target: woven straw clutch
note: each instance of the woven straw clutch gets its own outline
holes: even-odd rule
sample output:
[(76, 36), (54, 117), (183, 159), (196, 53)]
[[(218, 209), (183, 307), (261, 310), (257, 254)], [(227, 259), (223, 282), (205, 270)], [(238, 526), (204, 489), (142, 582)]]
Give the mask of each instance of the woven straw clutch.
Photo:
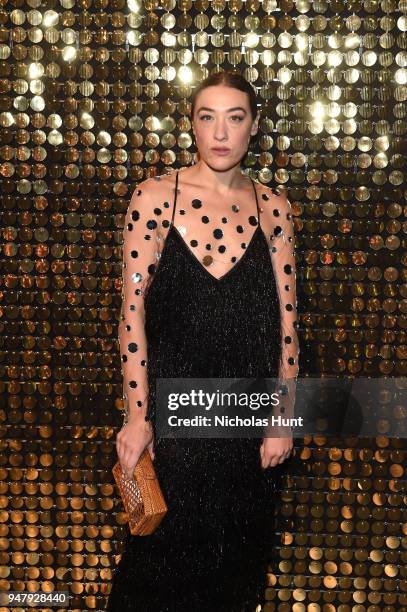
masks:
[(141, 455), (135, 467), (133, 479), (127, 479), (123, 472), (119, 460), (114, 466), (112, 471), (122, 499), (125, 511), (127, 515), (130, 531), (132, 535), (148, 535), (154, 532), (167, 512), (167, 506), (160, 487), (149, 451), (146, 448)]

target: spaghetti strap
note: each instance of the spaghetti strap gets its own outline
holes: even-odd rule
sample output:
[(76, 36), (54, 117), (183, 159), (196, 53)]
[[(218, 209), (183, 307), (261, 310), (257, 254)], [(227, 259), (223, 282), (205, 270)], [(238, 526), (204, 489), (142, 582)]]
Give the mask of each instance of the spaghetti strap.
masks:
[(253, 180), (251, 176), (250, 179), (255, 193), (257, 210), (258, 225), (261, 227), (259, 205), (257, 192), (254, 181)]
[(179, 171), (176, 171), (176, 176), (175, 191), (173, 209), (171, 222), (172, 226), (174, 224), (174, 220), (176, 204), (178, 191), (178, 179)]

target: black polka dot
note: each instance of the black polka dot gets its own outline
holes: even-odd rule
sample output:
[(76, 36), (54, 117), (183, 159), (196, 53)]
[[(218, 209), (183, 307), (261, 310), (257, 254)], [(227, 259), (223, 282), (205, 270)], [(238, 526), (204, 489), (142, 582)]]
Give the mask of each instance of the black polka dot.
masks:
[(138, 348), (138, 345), (135, 343), (133, 342), (129, 344), (128, 347), (129, 352), (133, 353), (137, 352)]
[(220, 229), (218, 228), (213, 231), (213, 232), (214, 237), (217, 239), (221, 239), (223, 236), (223, 231)]
[(197, 209), (201, 208), (202, 204), (201, 200), (197, 199), (193, 199), (192, 202), (192, 204), (193, 208)]

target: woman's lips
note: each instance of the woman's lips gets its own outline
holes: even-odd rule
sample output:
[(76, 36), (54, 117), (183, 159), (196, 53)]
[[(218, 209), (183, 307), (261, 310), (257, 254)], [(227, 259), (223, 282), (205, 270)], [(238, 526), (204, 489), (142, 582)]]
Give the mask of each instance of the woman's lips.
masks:
[(230, 149), (222, 148), (211, 148), (213, 149), (211, 150), (220, 155), (227, 155), (230, 151)]

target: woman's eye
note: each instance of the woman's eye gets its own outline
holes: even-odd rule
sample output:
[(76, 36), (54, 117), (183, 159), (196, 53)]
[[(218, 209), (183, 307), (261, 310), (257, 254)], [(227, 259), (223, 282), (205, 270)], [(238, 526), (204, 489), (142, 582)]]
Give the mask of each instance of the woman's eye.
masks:
[[(235, 115), (236, 116), (231, 116), (231, 119), (236, 120), (239, 122), (243, 121), (245, 119), (241, 116)], [(207, 118), (211, 119), (211, 116), (209, 115), (202, 115), (198, 118), (201, 120), (205, 120)]]

